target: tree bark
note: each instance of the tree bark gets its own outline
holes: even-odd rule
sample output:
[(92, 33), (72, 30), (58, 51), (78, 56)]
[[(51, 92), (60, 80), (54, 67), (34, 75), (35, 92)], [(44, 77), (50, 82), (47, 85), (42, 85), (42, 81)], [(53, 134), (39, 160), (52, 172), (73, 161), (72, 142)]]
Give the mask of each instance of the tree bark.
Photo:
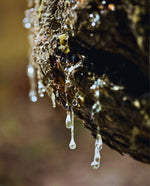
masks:
[(111, 0), (113, 1), (86, 0), (28, 0), (28, 8), (26, 15), (25, 27), (29, 28), (30, 52), (30, 61), (37, 70), (37, 77), (44, 85), (49, 96), (56, 95), (56, 102), (63, 106), (67, 110), (73, 110), (76, 116), (82, 120), (85, 127), (91, 130), (93, 136), (96, 137), (97, 131), (101, 134), (104, 142), (110, 147), (122, 154), (127, 153), (132, 157), (142, 162), (150, 163), (149, 152), (149, 142), (150, 138), (149, 133), (150, 129), (149, 106), (149, 82), (148, 59), (148, 34), (149, 30), (148, 23), (148, 1), (144, 0), (139, 1), (137, 0)]

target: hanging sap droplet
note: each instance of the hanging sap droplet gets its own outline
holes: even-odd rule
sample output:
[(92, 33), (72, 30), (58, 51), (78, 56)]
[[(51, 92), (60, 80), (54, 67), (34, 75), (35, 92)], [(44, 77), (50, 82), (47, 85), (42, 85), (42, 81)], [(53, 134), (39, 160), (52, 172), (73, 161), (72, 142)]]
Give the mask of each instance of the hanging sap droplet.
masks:
[(41, 81), (38, 81), (38, 93), (40, 97), (44, 97), (44, 95), (45, 91), (46, 91), (44, 86)]
[(94, 169), (98, 169), (100, 166), (100, 162), (101, 156), (100, 155), (100, 151), (102, 148), (102, 139), (100, 134), (97, 134), (96, 140), (95, 143), (95, 150), (94, 159), (92, 163), (91, 162), (91, 167)]
[(103, 149), (102, 148), (102, 139), (100, 134), (97, 134), (97, 137), (95, 142), (95, 146), (98, 147), (99, 150)]
[(100, 95), (100, 91), (99, 90), (95, 90), (95, 97), (98, 99)]
[(32, 102), (36, 102), (37, 100), (36, 86), (35, 77), (35, 70), (32, 64), (29, 64), (27, 67), (27, 74), (29, 78), (30, 82), (30, 88), (31, 86), (29, 93), (29, 97)]
[(91, 163), (91, 167), (94, 169), (98, 169), (100, 167), (100, 163), (96, 161), (94, 161)]
[(70, 145), (69, 143), (69, 148), (73, 150), (74, 149), (76, 148), (76, 144), (73, 137), (72, 139), (71, 137)]
[(70, 85), (70, 81), (68, 77), (67, 77), (65, 81), (65, 92)]
[(59, 92), (60, 91), (56, 90), (56, 97), (59, 97)]
[(74, 106), (74, 107), (78, 105), (78, 102), (76, 98), (74, 98), (72, 102), (72, 106)]
[(66, 100), (65, 109), (68, 110), (69, 110), (69, 109), (68, 96), (68, 95), (69, 94), (65, 93)]
[(64, 109), (69, 110), (69, 106), (66, 102), (65, 107), (66, 108)]
[(56, 104), (55, 95), (53, 91), (51, 94), (51, 97), (53, 108), (56, 108)]
[(69, 111), (67, 111), (66, 122), (65, 120), (66, 126), (66, 128), (70, 129), (72, 126), (71, 112)]
[(94, 159), (95, 161), (100, 163), (101, 156), (100, 155), (100, 151), (98, 147), (95, 147), (95, 155)]
[(92, 12), (94, 13), (90, 13), (89, 16), (90, 19), (88, 20), (91, 22), (91, 26), (94, 27), (95, 27), (95, 26), (100, 24), (100, 15), (96, 12)]
[(95, 153), (93, 162), (91, 163), (91, 167), (94, 169), (98, 169), (100, 166), (100, 160), (101, 158), (99, 150), (97, 146), (95, 148)]
[(98, 78), (95, 82), (94, 80), (94, 84), (90, 87), (91, 90), (95, 90), (100, 88), (99, 87), (103, 88), (103, 86), (107, 83), (105, 82), (99, 78), (99, 80)]
[(97, 101), (92, 107), (92, 111), (93, 113), (97, 113), (101, 111), (101, 109), (102, 109), (99, 101)]
[(26, 10), (25, 12), (26, 16), (23, 20), (24, 27), (27, 29), (31, 28), (31, 23), (29, 22), (30, 18), (30, 10)]
[(30, 90), (29, 93), (29, 97), (32, 102), (36, 102), (37, 100), (37, 96), (36, 91), (32, 90)]
[(25, 18), (23, 20), (24, 27), (27, 29), (31, 28), (32, 24), (32, 18), (31, 18), (33, 14), (34, 10), (34, 8), (31, 8), (25, 11)]
[(29, 78), (34, 78), (35, 74), (35, 70), (33, 66), (34, 65), (29, 64), (27, 67), (27, 74)]
[(26, 29), (32, 28), (31, 27), (31, 23), (27, 22), (29, 23), (25, 23), (24, 26)]
[(99, 78), (100, 79), (95, 80), (94, 83), (90, 88), (94, 94), (94, 96), (96, 99), (96, 100), (92, 107), (91, 117), (92, 121), (94, 119), (94, 115), (97, 113), (99, 113), (102, 109), (102, 107), (99, 100), (100, 98), (100, 88), (104, 88), (103, 87), (105, 84), (105, 82)]
[(71, 140), (69, 146), (70, 149), (75, 149), (76, 148), (76, 144), (74, 138), (74, 112), (72, 109), (72, 118), (71, 131)]

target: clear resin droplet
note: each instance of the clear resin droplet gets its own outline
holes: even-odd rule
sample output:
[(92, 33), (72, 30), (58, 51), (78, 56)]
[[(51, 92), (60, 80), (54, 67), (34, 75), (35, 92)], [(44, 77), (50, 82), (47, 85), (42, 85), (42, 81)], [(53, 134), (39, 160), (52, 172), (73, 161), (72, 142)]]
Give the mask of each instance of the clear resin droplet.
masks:
[(45, 91), (46, 91), (44, 86), (41, 81), (38, 81), (38, 91), (39, 97), (44, 97), (44, 95)]
[(94, 160), (91, 164), (91, 165), (93, 169), (98, 169), (100, 166), (100, 158), (101, 160), (100, 151), (98, 147), (98, 146), (95, 145), (95, 151)]
[(69, 148), (73, 150), (74, 149), (76, 148), (76, 144), (74, 140), (74, 138), (72, 138), (69, 145)]
[(66, 122), (65, 120), (66, 126), (66, 128), (70, 129), (72, 126), (71, 112), (69, 111), (67, 111)]
[(29, 97), (32, 102), (36, 102), (37, 100), (36, 84), (35, 79), (35, 70), (32, 64), (29, 64), (27, 67), (27, 75), (29, 78), (30, 82), (30, 86)]
[(29, 93), (29, 97), (32, 102), (36, 102), (37, 100), (37, 96), (36, 91), (32, 90), (30, 90)]
[(101, 89), (105, 86), (105, 82), (99, 78), (100, 79), (95, 80), (93, 84), (90, 88), (93, 93), (93, 94), (95, 98), (95, 102), (92, 106), (91, 116), (91, 120), (97, 119), (96, 118), (96, 114), (100, 112), (102, 109), (102, 107), (100, 101), (100, 89)]
[(60, 91), (56, 90), (56, 97), (59, 97), (59, 92)]
[(102, 139), (100, 134), (97, 134), (97, 138), (95, 142), (95, 146), (98, 147), (99, 150), (103, 149), (102, 148)]
[(76, 97), (75, 97), (72, 102), (72, 106), (74, 106), (74, 107), (78, 105), (78, 102)]
[(91, 163), (91, 167), (94, 169), (98, 169), (100, 167), (100, 163), (96, 161), (94, 161)]
[(72, 118), (71, 131), (71, 140), (69, 146), (70, 149), (75, 149), (76, 148), (76, 144), (74, 138), (74, 112), (72, 109), (72, 116), (71, 120)]
[(30, 14), (32, 11), (32, 7), (30, 10), (26, 10), (25, 13), (25, 18), (23, 20), (24, 27), (27, 29), (31, 28), (30, 18)]
[(98, 169), (100, 166), (100, 160), (101, 158), (100, 151), (102, 148), (102, 139), (100, 134), (97, 134), (96, 140), (95, 143), (95, 150), (94, 159), (92, 163), (91, 162), (91, 167), (94, 169)]
[(27, 67), (27, 74), (29, 78), (34, 78), (35, 74), (35, 70), (33, 66), (34, 65), (29, 64)]
[(102, 108), (101, 109), (101, 105), (99, 101), (97, 101), (92, 107), (92, 112), (96, 113), (100, 112)]
[(65, 109), (68, 110), (69, 110), (69, 106), (68, 101), (65, 105)]
[(51, 94), (51, 97), (53, 108), (56, 108), (56, 104), (55, 95), (53, 91)]

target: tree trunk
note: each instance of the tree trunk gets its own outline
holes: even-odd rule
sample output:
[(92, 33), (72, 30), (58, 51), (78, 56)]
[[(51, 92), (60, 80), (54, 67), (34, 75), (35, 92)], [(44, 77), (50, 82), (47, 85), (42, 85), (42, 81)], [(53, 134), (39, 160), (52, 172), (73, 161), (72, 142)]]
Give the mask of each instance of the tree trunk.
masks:
[[(137, 0), (111, 0), (113, 1), (101, 0), (28, 0), (28, 9), (26, 12), (26, 18), (24, 19), (25, 27), (29, 29), (30, 51), (30, 62), (37, 70), (37, 78), (44, 86), (48, 95), (54, 99), (56, 95), (56, 102), (62, 105), (65, 109), (74, 111), (75, 115), (82, 120), (85, 127), (91, 130), (93, 136), (95, 137), (98, 132), (102, 135), (103, 141), (109, 146), (122, 154), (127, 153), (134, 158), (142, 162), (149, 163), (149, 139), (150, 122), (149, 113), (149, 94), (148, 49), (148, 1), (144, 0), (139, 1)], [(33, 82), (30, 82), (34, 88)]]

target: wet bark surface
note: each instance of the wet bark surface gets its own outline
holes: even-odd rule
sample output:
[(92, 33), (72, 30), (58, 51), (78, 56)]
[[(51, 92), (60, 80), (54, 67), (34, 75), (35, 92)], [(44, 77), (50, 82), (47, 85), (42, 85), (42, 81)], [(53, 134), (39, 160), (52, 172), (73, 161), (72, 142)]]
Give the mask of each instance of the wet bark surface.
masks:
[(89, 0), (71, 1), (65, 0), (61, 1), (55, 0), (28, 0), (28, 8), (26, 15), (25, 27), (29, 29), (30, 51), (30, 62), (37, 70), (37, 79), (42, 82), (49, 96), (55, 95), (57, 103), (61, 105), (67, 110), (73, 110), (76, 116), (83, 121), (84, 126), (90, 130), (95, 138), (97, 133), (101, 134), (104, 142), (110, 147), (122, 154), (127, 153), (134, 158), (145, 163), (149, 163), (149, 133), (150, 129), (149, 106), (149, 85), (148, 62), (148, 1), (141, 1), (132, 0), (124, 1), (107, 1)]

